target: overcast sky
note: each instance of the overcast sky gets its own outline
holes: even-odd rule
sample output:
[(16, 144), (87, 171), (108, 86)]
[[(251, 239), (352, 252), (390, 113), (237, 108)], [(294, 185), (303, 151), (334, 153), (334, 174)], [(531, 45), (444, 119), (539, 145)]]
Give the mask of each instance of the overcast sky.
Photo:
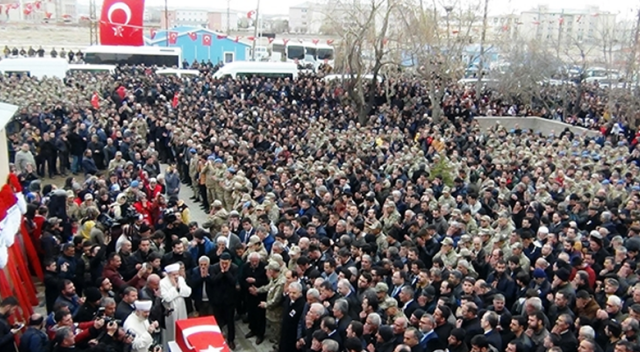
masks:
[[(512, 13), (518, 13), (524, 10), (528, 10), (537, 6), (547, 4), (553, 9), (582, 9), (591, 5), (595, 6), (599, 6), (602, 11), (608, 11), (619, 14), (626, 19), (634, 16), (640, 6), (638, 2), (634, 0), (613, 0), (609, 1), (577, 0), (559, 0), (555, 1), (543, 0), (489, 0), (489, 10), (491, 14)], [(260, 0), (260, 4), (261, 12), (269, 14), (288, 14), (288, 7), (306, 2), (302, 0)], [(168, 7), (184, 7), (203, 8), (204, 0), (168, 0)], [(243, 11), (248, 11), (256, 8), (257, 0), (235, 0), (231, 2), (231, 8)], [(227, 1), (223, 0), (218, 0), (209, 2), (211, 8), (222, 9), (227, 8)], [(164, 0), (146, 0), (146, 4), (152, 6), (164, 6)], [(454, 3), (459, 0), (438, 0), (439, 3), (444, 3), (448, 1)]]

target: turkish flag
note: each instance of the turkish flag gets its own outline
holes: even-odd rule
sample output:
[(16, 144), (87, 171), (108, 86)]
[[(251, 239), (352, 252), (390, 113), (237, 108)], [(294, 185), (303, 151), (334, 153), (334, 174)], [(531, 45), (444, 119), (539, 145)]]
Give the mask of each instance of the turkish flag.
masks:
[(207, 46), (211, 46), (212, 37), (211, 34), (204, 34), (202, 38), (202, 45)]
[(100, 20), (100, 43), (103, 45), (115, 45), (144, 46), (144, 41), (142, 27), (143, 26), (144, 0), (104, 0)]
[(152, 41), (155, 37), (157, 32), (156, 29), (152, 28), (150, 30), (150, 39), (152, 39)]
[(253, 17), (254, 15), (255, 17), (256, 11), (252, 10), (247, 13), (247, 17), (248, 19), (252, 19)]
[(234, 41), (237, 43), (240, 39), (241, 37), (240, 36), (236, 36)]
[(189, 37), (193, 40), (191, 41), (196, 41), (198, 36), (197, 33), (193, 32), (190, 32), (188, 33)]
[(25, 15), (28, 15), (32, 13), (33, 9), (33, 5), (30, 3), (26, 3), (25, 2), (23, 11)]
[(227, 35), (223, 34), (218, 34), (217, 37), (217, 39), (222, 39), (227, 38)]
[(172, 102), (172, 107), (175, 108), (178, 106), (179, 102), (179, 94), (177, 91), (174, 95)]
[(178, 33), (176, 32), (169, 32), (169, 44), (176, 44), (177, 42)]
[(331, 39), (330, 39), (325, 42), (329, 45), (330, 45), (335, 41)]
[(13, 9), (19, 9), (20, 5), (19, 3), (14, 3), (9, 6)]
[(250, 36), (246, 38), (249, 40), (252, 41), (256, 40), (255, 39), (255, 37), (251, 36)]
[(96, 109), (99, 109), (99, 96), (97, 92), (94, 92), (92, 96), (91, 101), (92, 106)]
[(37, 1), (33, 4), (35, 4), (35, 8), (38, 10), (42, 9), (41, 8), (41, 3), (42, 5), (41, 1)]
[(222, 334), (221, 330), (213, 316), (205, 316), (205, 317), (186, 319), (176, 321), (176, 337), (175, 342), (183, 352), (199, 352), (204, 351), (231, 352)]
[(283, 44), (286, 45), (289, 41), (289, 39), (283, 39)]
[(51, 19), (52, 15), (52, 13), (50, 12), (45, 12), (45, 18), (50, 19)]
[(274, 38), (268, 38), (268, 43), (271, 44), (274, 40)]
[(317, 45), (319, 42), (319, 40), (317, 39), (313, 39), (312, 42), (313, 44)]

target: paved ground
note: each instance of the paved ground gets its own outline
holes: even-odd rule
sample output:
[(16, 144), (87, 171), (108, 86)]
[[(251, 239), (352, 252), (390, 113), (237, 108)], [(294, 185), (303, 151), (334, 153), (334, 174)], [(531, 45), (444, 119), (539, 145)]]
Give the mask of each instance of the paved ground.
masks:
[[(245, 339), (244, 336), (249, 332), (248, 325), (241, 322), (242, 321), (236, 321), (236, 349), (233, 351), (244, 351), (267, 352), (271, 351), (272, 343), (269, 342), (268, 336), (261, 345), (257, 346), (255, 344), (255, 338)], [(182, 183), (180, 191), (180, 198), (183, 199), (190, 209), (191, 217), (191, 221), (196, 221), (201, 225), (207, 218), (207, 216), (201, 208), (198, 203), (194, 203), (190, 198), (193, 194), (190, 188), (183, 184)], [(38, 298), (41, 303), (41, 306), (37, 307), (36, 312), (43, 314), (47, 314), (44, 305), (44, 288), (37, 278), (36, 283), (38, 291)], [(52, 183), (58, 186), (62, 186), (64, 182), (64, 177), (55, 177), (57, 178), (44, 180), (43, 184)]]

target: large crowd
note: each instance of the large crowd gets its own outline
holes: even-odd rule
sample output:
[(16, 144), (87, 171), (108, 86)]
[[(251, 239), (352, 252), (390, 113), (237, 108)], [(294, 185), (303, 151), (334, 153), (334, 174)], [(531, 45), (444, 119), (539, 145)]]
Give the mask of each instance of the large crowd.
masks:
[[(634, 130), (622, 123), (602, 121), (601, 137), (574, 134), (568, 129), (549, 136), (499, 126), (481, 130), (473, 112), (482, 99), (472, 88), (452, 88), (444, 104), (445, 118), (434, 122), (426, 89), (416, 81), (394, 80), (392, 89), (378, 88), (369, 120), (362, 124), (345, 88), (313, 76), (285, 79), (214, 80), (211, 74), (218, 66), (201, 64), (199, 78), (160, 77), (145, 67), (123, 67), (114, 74), (77, 74), (62, 81), (13, 76), (0, 78), (0, 100), (21, 106), (7, 130), (11, 167), (21, 180), (29, 207), (24, 222), (43, 262), (46, 315), (34, 314), (22, 330), (6, 321), (18, 302), (6, 296), (0, 304), (0, 351), (167, 351), (167, 343), (175, 339), (175, 320), (212, 314), (223, 329), (228, 347), (236, 349), (236, 322), (248, 323), (247, 339), (256, 345), (271, 344), (274, 351), (371, 352), (502, 352), (639, 352), (640, 286), (637, 275), (640, 246), (640, 152)], [(189, 196), (207, 213), (207, 221), (197, 223), (185, 200)]]

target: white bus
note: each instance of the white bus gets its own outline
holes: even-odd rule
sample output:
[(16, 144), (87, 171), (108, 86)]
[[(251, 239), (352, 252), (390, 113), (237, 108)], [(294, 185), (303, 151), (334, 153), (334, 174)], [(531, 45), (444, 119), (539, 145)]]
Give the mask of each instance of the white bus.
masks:
[(84, 61), (88, 64), (132, 65), (139, 65), (163, 67), (180, 67), (182, 62), (182, 53), (180, 48), (172, 47), (133, 46), (105, 46), (100, 45), (88, 47), (84, 51)]
[(283, 40), (274, 40), (270, 46), (272, 53), (280, 53), (284, 61), (289, 62), (300, 62), (305, 60), (306, 53), (305, 46), (301, 43), (297, 42), (287, 41), (285, 44)]
[(165, 76), (190, 77), (192, 77), (196, 76), (196, 77), (200, 75), (200, 71), (199, 70), (189, 69), (177, 69), (172, 68), (168, 69), (159, 69), (154, 72), (158, 75)]
[(237, 61), (233, 62), (227, 63), (212, 76), (217, 79), (229, 77), (234, 79), (239, 78), (251, 78), (255, 76), (257, 77), (270, 78), (287, 78), (294, 79), (298, 77), (298, 66), (294, 63), (269, 62)]
[(335, 50), (331, 45), (318, 43), (316, 46), (316, 58), (318, 65), (323, 64), (329, 65), (330, 67), (334, 67), (335, 63)]
[(25, 75), (31, 77), (41, 78), (48, 77), (56, 77), (61, 79), (65, 78), (67, 72), (69, 68), (69, 64), (66, 59), (58, 58), (17, 58), (15, 59), (6, 59), (0, 61), (0, 73), (7, 75), (17, 74), (18, 75)]

